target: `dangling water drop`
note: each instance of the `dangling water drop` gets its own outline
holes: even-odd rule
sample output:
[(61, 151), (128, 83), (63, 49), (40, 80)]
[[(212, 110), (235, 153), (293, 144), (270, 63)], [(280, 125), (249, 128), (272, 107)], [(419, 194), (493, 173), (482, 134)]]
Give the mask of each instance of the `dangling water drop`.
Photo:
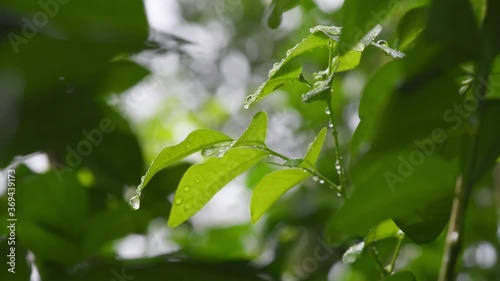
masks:
[(320, 184), (324, 184), (326, 182), (324, 180), (320, 179), (319, 182)]
[(140, 195), (134, 195), (134, 196), (130, 198), (129, 203), (129, 205), (132, 209), (137, 210), (140, 208)]
[(388, 47), (388, 42), (385, 40), (380, 40), (376, 42), (378, 43), (376, 44), (386, 47)]
[(213, 147), (209, 147), (204, 149), (203, 149), (201, 153), (203, 157), (209, 157), (214, 155), (216, 151), (215, 150)]
[(317, 182), (319, 180), (318, 176), (313, 176), (312, 179), (313, 181)]
[(329, 121), (328, 126), (329, 128), (333, 128), (333, 124), (332, 121)]
[(330, 110), (328, 106), (325, 110), (326, 115), (330, 115), (331, 111), (330, 113)]

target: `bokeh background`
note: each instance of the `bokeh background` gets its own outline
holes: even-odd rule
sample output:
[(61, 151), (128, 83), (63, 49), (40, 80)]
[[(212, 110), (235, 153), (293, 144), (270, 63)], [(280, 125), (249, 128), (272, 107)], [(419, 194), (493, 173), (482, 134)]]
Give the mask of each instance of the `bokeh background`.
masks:
[[(301, 157), (318, 131), (329, 124), (323, 104), (303, 104), (300, 97), (308, 88), (298, 83), (285, 87), (248, 110), (243, 108), (245, 97), (255, 91), (266, 78), (268, 70), (315, 25), (342, 25), (341, 0), (306, 1), (284, 14), (282, 24), (276, 29), (268, 28), (263, 17), (270, 1), (214, 0), (79, 1), (45, 1), (53, 6), (44, 6), (35, 1), (1, 0), (0, 5), (0, 165), (0, 222), (7, 219), (7, 170), (16, 169), (16, 274), (5, 270), (8, 229), (0, 226), (1, 280), (156, 280), (160, 278), (167, 280), (370, 280), (378, 273), (375, 261), (367, 254), (351, 265), (342, 262), (342, 255), (356, 240), (342, 245), (328, 246), (323, 234), (326, 221), (343, 203), (334, 191), (312, 179), (289, 191), (255, 226), (250, 223), (249, 201), (252, 189), (263, 175), (276, 168), (264, 161), (230, 183), (187, 223), (175, 229), (166, 227), (173, 196), (183, 172), (193, 163), (204, 161), (199, 153), (157, 175), (144, 191), (140, 209), (133, 211), (127, 203), (147, 168), (162, 148), (180, 143), (192, 130), (211, 127), (235, 138), (241, 134), (255, 113), (263, 110), (269, 114), (268, 145), (289, 157)], [(494, 195), (488, 181), (476, 189), (471, 199), (466, 228), (467, 233), (459, 280), (500, 280), (500, 267), (497, 256), (500, 236)], [(368, 78), (382, 65), (392, 59), (375, 48), (367, 48), (357, 69), (337, 75), (334, 83), (333, 104), (344, 158), (348, 161), (350, 138), (359, 121), (357, 113), (361, 93)], [(417, 245), (405, 240), (396, 267), (410, 269), (422, 280), (432, 280), (440, 265), (444, 236), (429, 244)], [(320, 172), (337, 183), (333, 141), (329, 135), (318, 164)], [(102, 120), (110, 121), (113, 128), (109, 133), (102, 131), (102, 141), (91, 145), (88, 155), (69, 156), (87, 137), (85, 133), (100, 129)], [(384, 29), (379, 37), (394, 47), (397, 24), (406, 11), (417, 4), (404, 4), (401, 14), (393, 14), (383, 23)], [(327, 49), (308, 54), (304, 61), (306, 76), (327, 67)], [(321, 262), (313, 257), (318, 248), (327, 255)], [(390, 239), (379, 250), (389, 249), (397, 242)], [(124, 271), (130, 279), (120, 279)], [(497, 233), (487, 238), (483, 233)], [(24, 19), (34, 24), (31, 29)]]

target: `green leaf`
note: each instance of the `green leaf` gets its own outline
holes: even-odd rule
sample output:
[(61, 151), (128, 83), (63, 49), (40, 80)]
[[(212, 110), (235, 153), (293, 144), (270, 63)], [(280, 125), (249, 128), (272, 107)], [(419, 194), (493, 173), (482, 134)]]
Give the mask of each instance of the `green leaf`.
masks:
[[(443, 73), (433, 77), (426, 77), (417, 84), (405, 87), (403, 83), (406, 63), (416, 63), (417, 58), (409, 57), (404, 60), (392, 62), (382, 68), (368, 83), (362, 97), (359, 112), (361, 121), (353, 137), (351, 169), (352, 180), (356, 189), (343, 207), (350, 216), (362, 211), (353, 207), (381, 200), (387, 207), (378, 206), (369, 214), (351, 217), (355, 221), (362, 219), (371, 226), (383, 219), (394, 218), (399, 227), (415, 242), (422, 243), (431, 241), (437, 237), (447, 223), (455, 179), (458, 172), (457, 158), (459, 149), (453, 149), (456, 144), (455, 140), (462, 132), (453, 112), (453, 105), (462, 103), (452, 76)], [(427, 194), (417, 200), (414, 193)]]
[(365, 239), (365, 244), (368, 245), (374, 242), (375, 242), (389, 238), (399, 238), (401, 237), (400, 232), (400, 230), (395, 223), (391, 220), (387, 220), (380, 222), (378, 225), (371, 229)]
[[(500, 99), (500, 54), (495, 57), (495, 58), (491, 64), (491, 68), (488, 81), (488, 88), (486, 93), (486, 97), (490, 99)], [(484, 83), (484, 80), (479, 80), (480, 83)]]
[[(385, 66), (368, 82), (361, 99), (359, 113), (361, 121), (353, 137), (353, 145), (352, 149), (354, 160), (362, 146), (369, 146), (373, 149), (380, 150), (390, 150), (407, 145), (421, 140), (435, 131), (445, 135), (446, 130), (456, 126), (452, 110), (454, 104), (461, 104), (464, 100), (457, 94), (458, 90), (453, 78), (450, 74), (442, 73), (432, 77), (427, 77), (418, 84), (405, 86), (404, 79), (405, 67), (407, 63), (416, 63), (417, 58), (409, 58), (404, 60), (394, 61)], [(429, 102), (433, 103), (432, 107), (428, 106)], [(434, 93), (440, 93), (437, 97)], [(391, 138), (387, 138), (390, 134)]]
[(412, 272), (408, 271), (400, 271), (402, 272), (398, 272), (390, 276), (385, 279), (387, 281), (417, 281), (417, 280), (415, 276)]
[(473, 9), (475, 18), (476, 18), (476, 22), (477, 26), (482, 26), (484, 19), (486, 15), (487, 7), (487, 1), (485, 0), (469, 0), (470, 3)]
[[(364, 157), (351, 171), (353, 184), (356, 188), (338, 212), (331, 218), (328, 233), (332, 237), (331, 241), (337, 241), (344, 237), (337, 237), (339, 233), (346, 235), (366, 235), (369, 228), (384, 220), (391, 218), (398, 218), (400, 222), (404, 222), (403, 226), (399, 225), (403, 230), (414, 242), (421, 243), (429, 242), (436, 238), (443, 229), (447, 221), (456, 178), (458, 174), (458, 161), (452, 161), (444, 159), (438, 154), (424, 154), (417, 145), (410, 145), (402, 149), (385, 151), (371, 152)], [(419, 225), (428, 227), (424, 229), (418, 228)], [(442, 202), (438, 209), (436, 202)]]
[(147, 22), (143, 3), (131, 0), (122, 1), (118, 6), (114, 3), (95, 0), (91, 0), (83, 2), (73, 2), (67, 1), (45, 2), (42, 5), (37, 2), (21, 2), (13, 0), (6, 0), (1, 4), (5, 7), (20, 14), (27, 15), (29, 21), (33, 21), (37, 12), (45, 14), (49, 19), (49, 25), (45, 24), (35, 27), (50, 34), (54, 32), (47, 32), (52, 28), (56, 28), (59, 36), (63, 35), (67, 38), (92, 41), (103, 41), (109, 44), (110, 42), (117, 41), (124, 43), (133, 41), (139, 39), (144, 40), (147, 36)]
[(340, 44), (340, 53), (343, 54), (352, 49), (363, 37), (367, 33), (379, 23), (401, 8), (401, 3), (394, 4), (389, 0), (376, 0), (372, 1), (354, 0), (345, 0), (342, 10), (343, 16), (343, 26)]
[(500, 2), (496, 1), (488, 1), (487, 4), (486, 14), (482, 30), (484, 35), (487, 46), (484, 46), (485, 57), (490, 59), (496, 56), (500, 51), (500, 35), (498, 31), (498, 26), (500, 26), (500, 19), (499, 15), (500, 7)]
[(169, 219), (168, 224), (171, 227), (175, 227), (186, 221), (197, 212), (221, 189), (228, 183), (239, 175), (246, 171), (256, 164), (267, 155), (266, 151), (251, 148), (235, 147), (227, 152), (222, 158), (211, 158), (204, 163), (191, 166), (186, 172), (180, 182), (174, 198), (174, 202)]
[(165, 148), (158, 155), (153, 162), (141, 181), (141, 188), (143, 189), (155, 174), (167, 167), (204, 148), (225, 142), (232, 141), (232, 139), (225, 135), (216, 131), (208, 129), (201, 129), (190, 133), (184, 141), (177, 145)]
[(253, 191), (251, 202), (251, 219), (253, 223), (256, 223), (267, 210), (285, 193), (290, 189), (310, 177), (309, 173), (300, 168), (291, 168), (282, 170), (275, 171), (268, 174), (261, 179)]
[[(498, 123), (500, 119), (500, 100), (484, 100), (482, 106), (479, 110), (479, 127), (477, 132), (473, 133), (471, 137), (476, 139), (474, 140), (467, 139), (469, 140), (465, 143), (465, 147), (470, 147), (474, 153), (474, 158), (472, 159), (467, 158), (466, 168), (465, 171), (464, 178), (474, 183), (480, 180), (482, 176), (494, 166), (496, 160), (500, 155), (500, 131)], [(469, 153), (465, 153), (466, 157)]]
[(143, 67), (133, 62), (125, 60), (121, 60), (109, 64), (101, 71), (100, 71), (98, 80), (94, 86), (95, 87), (94, 94), (108, 96), (112, 94), (120, 94), (124, 92), (149, 74), (149, 71)]
[[(439, 44), (446, 48), (457, 48), (451, 53), (455, 55), (474, 54), (479, 54), (478, 41), (479, 43), (479, 35), (474, 14), (469, 0), (434, 0), (432, 6), (428, 26), (426, 30), (426, 39), (435, 44)], [(456, 43), (457, 38), (463, 38), (465, 36), (468, 40), (458, 47)], [(452, 4), (453, 9), (449, 9)]]
[[(297, 165), (302, 168), (294, 168), (275, 171), (268, 174), (259, 181), (253, 192), (251, 202), (251, 214), (252, 222), (256, 223), (265, 212), (285, 193), (290, 189), (310, 177), (310, 174), (302, 169), (303, 168), (313, 168), (313, 169), (321, 151), (327, 133), (327, 129), (323, 128), (310, 146), (303, 160)], [(301, 160), (299, 159), (289, 159), (292, 160)]]
[(278, 63), (277, 62), (269, 72), (267, 81), (261, 85), (255, 93), (247, 97), (245, 104), (246, 109), (253, 103), (265, 97), (284, 85), (300, 80), (300, 76), (302, 72), (302, 67), (300, 66), (290, 64), (290, 62), (309, 51), (313, 50), (320, 47), (328, 47), (329, 38), (322, 32), (315, 32), (306, 38), (301, 42), (289, 50), (288, 50), (285, 58)]
[(269, 27), (275, 29), (281, 24), (282, 18), (282, 14), (300, 4), (300, 0), (273, 0), (269, 5), (266, 10), (265, 15), (266, 21)]
[(399, 22), (397, 28), (397, 47), (403, 51), (413, 48), (414, 42), (419, 36), (422, 32), (426, 26), (429, 13), (429, 7), (418, 7), (407, 12), (404, 16)]
[(266, 112), (258, 112), (253, 118), (251, 122), (247, 128), (235, 143), (232, 147), (255, 145), (265, 145), (266, 138), (267, 132), (267, 128), (268, 118)]
[(313, 142), (310, 146), (305, 156), (303, 161), (300, 165), (300, 166), (305, 168), (314, 167), (315, 164), (319, 156), (326, 137), (327, 132), (327, 128), (323, 128), (318, 134)]
[(31, 250), (37, 257), (43, 260), (68, 265), (75, 263), (81, 258), (81, 251), (79, 242), (85, 229), (84, 223), (88, 217), (86, 189), (79, 182), (74, 172), (66, 176), (61, 182), (56, 171), (51, 171), (45, 174), (37, 175), (30, 173), (24, 166), (16, 168), (16, 185), (23, 188), (16, 188), (16, 199), (20, 202), (29, 202), (29, 204), (16, 204), (17, 211), (16, 216), (21, 223), (16, 227), (18, 242), (21, 246)]
[(358, 66), (360, 62), (362, 52), (354, 50), (350, 50), (344, 54), (340, 56), (335, 57), (332, 62), (332, 65), (335, 67), (338, 63), (338, 68), (336, 68), (336, 72), (342, 72), (353, 69), (354, 68)]

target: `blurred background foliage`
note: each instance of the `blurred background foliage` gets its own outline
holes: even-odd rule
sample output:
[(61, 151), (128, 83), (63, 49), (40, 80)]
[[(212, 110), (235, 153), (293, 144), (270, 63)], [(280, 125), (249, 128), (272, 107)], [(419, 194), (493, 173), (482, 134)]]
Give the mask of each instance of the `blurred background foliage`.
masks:
[[(249, 203), (251, 191), (261, 177), (276, 167), (263, 162), (229, 184), (187, 223), (175, 229), (168, 228), (166, 223), (177, 184), (189, 165), (203, 160), (199, 155), (192, 156), (182, 163), (164, 170), (152, 180), (143, 196), (140, 209), (134, 212), (127, 203), (149, 165), (162, 148), (178, 143), (196, 128), (214, 128), (236, 138), (257, 111), (265, 110), (269, 116), (268, 144), (272, 148), (291, 157), (301, 157), (317, 132), (329, 123), (323, 104), (303, 104), (300, 97), (308, 88), (302, 84), (287, 86), (247, 111), (243, 109), (244, 98), (265, 81), (268, 70), (294, 45), (309, 34), (309, 28), (319, 24), (341, 26), (350, 15), (342, 11), (343, 0), (288, 1), (196, 0), (95, 1), (35, 1), (1, 0), (0, 8), (0, 168), (16, 168), (16, 275), (5, 270), (8, 229), (0, 226), (1, 280), (122, 280), (123, 272), (137, 280), (311, 280), (379, 280), (380, 276), (375, 259), (365, 251), (354, 264), (342, 263), (342, 254), (361, 239), (352, 239), (330, 246), (324, 235), (326, 222), (339, 211), (342, 201), (335, 192), (318, 182), (310, 180), (288, 192), (255, 226), (250, 224)], [(459, 280), (500, 280), (498, 211), (500, 182), (498, 168), (494, 182), (491, 169), (470, 196), (465, 229), (464, 250), (459, 262)], [(336, 75), (333, 87), (333, 103), (344, 159), (349, 160), (352, 135), (359, 123), (358, 110), (361, 94), (368, 79), (392, 59), (375, 48), (366, 48), (357, 69)], [(387, 40), (388, 45), (406, 52), (414, 48), (416, 39), (428, 23), (430, 0), (399, 1), (402, 6), (383, 21), (384, 30), (378, 38)], [(431, 243), (417, 245), (405, 237), (396, 265), (397, 271), (411, 270), (419, 280), (437, 280), (445, 235), (444, 231)], [(329, 135), (318, 163), (319, 171), (333, 181), (339, 182), (334, 163), (333, 141)], [(328, 51), (321, 50), (307, 54), (303, 61), (306, 78), (328, 66)], [(72, 155), (88, 137), (86, 132), (100, 130), (103, 139), (91, 147), (88, 155)], [(387, 262), (398, 239), (390, 238), (375, 242), (381, 259)], [(6, 175), (0, 176), (0, 221), (7, 220)], [(436, 40), (445, 51), (475, 42), (452, 33), (453, 41)], [(484, 20), (486, 0), (470, 0), (479, 24)], [(385, 70), (383, 80), (396, 84), (401, 74)], [(109, 134), (100, 129), (102, 120), (110, 121), (113, 128)], [(420, 58), (413, 58), (415, 71), (421, 71), (419, 61), (428, 57), (423, 51)], [(457, 52), (453, 51), (436, 63), (449, 63)], [(441, 1), (445, 8), (453, 11), (453, 1)], [(354, 208), (370, 208), (371, 202), (362, 202)], [(314, 258), (318, 251), (327, 255), (320, 261)], [(397, 131), (414, 130), (402, 124)], [(445, 33), (450, 23), (443, 19)], [(396, 280), (410, 280), (402, 274)], [(488, 93), (498, 98), (498, 90)], [(373, 85), (374, 91), (386, 85)], [(382, 131), (385, 137), (395, 132)], [(384, 161), (375, 157), (370, 161)], [(458, 14), (449, 17), (463, 18)]]

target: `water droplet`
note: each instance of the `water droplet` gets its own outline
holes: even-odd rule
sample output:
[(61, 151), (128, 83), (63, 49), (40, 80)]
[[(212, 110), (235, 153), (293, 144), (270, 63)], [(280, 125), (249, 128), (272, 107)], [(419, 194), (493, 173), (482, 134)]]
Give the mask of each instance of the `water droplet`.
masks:
[(137, 210), (140, 208), (140, 195), (135, 195), (129, 200), (129, 204), (132, 209)]
[(185, 186), (183, 190), (186, 192), (189, 192), (190, 190), (190, 186)]
[(66, 79), (65, 78), (64, 76), (60, 76), (62, 77), (58, 77), (60, 78), (58, 79), (62, 81)]
[(141, 179), (141, 183), (143, 183), (145, 179), (145, 176), (142, 176)]
[(337, 192), (337, 194), (336, 192), (337, 197), (341, 197), (341, 194)]
[(377, 40), (377, 44), (383, 46), (388, 47), (388, 42), (385, 40), (379, 40), (378, 42)]
[(330, 113), (330, 110), (328, 106), (325, 110), (326, 115), (330, 115), (331, 111)]
[(450, 235), (450, 240), (452, 243), (456, 243), (458, 241), (459, 237), (459, 233), (457, 232), (452, 232)]
[(313, 88), (316, 89), (321, 89), (325, 87), (325, 81), (317, 81), (316, 83), (315, 81)]
[(178, 205), (179, 205), (183, 202), (183, 198), (182, 197), (178, 197), (175, 199), (175, 203)]
[(211, 146), (203, 149), (201, 154), (205, 157), (215, 157), (220, 158), (224, 156), (229, 150), (235, 142), (233, 141), (229, 141), (231, 142), (226, 142)]
[(295, 49), (296, 49), (298, 45), (297, 45), (292, 48), (288, 50), (287, 49), (286, 56), (290, 56)]
[(316, 182), (320, 179), (316, 176), (313, 176), (312, 179), (312, 180)]
[(335, 168), (337, 172), (337, 174), (339, 174), (340, 176), (341, 172), (341, 167), (339, 161), (337, 160), (335, 164)]
[(186, 202), (186, 204), (184, 204), (184, 209), (187, 210), (191, 209), (193, 206), (191, 202)]
[(200, 183), (200, 180), (198, 179), (196, 179), (196, 183)]
[(270, 78), (276, 74), (281, 67), (283, 62), (285, 61), (283, 60), (280, 62), (274, 63), (272, 68), (269, 70), (268, 74), (268, 78)]
[(329, 128), (333, 128), (333, 124), (332, 121), (329, 121), (328, 126)]
[(202, 156), (206, 157), (210, 157), (214, 155), (215, 153), (215, 149), (213, 147), (209, 147), (204, 149), (203, 148), (202, 153), (201, 151)]
[(324, 180), (320, 179), (319, 182), (320, 184), (324, 184), (326, 182)]

